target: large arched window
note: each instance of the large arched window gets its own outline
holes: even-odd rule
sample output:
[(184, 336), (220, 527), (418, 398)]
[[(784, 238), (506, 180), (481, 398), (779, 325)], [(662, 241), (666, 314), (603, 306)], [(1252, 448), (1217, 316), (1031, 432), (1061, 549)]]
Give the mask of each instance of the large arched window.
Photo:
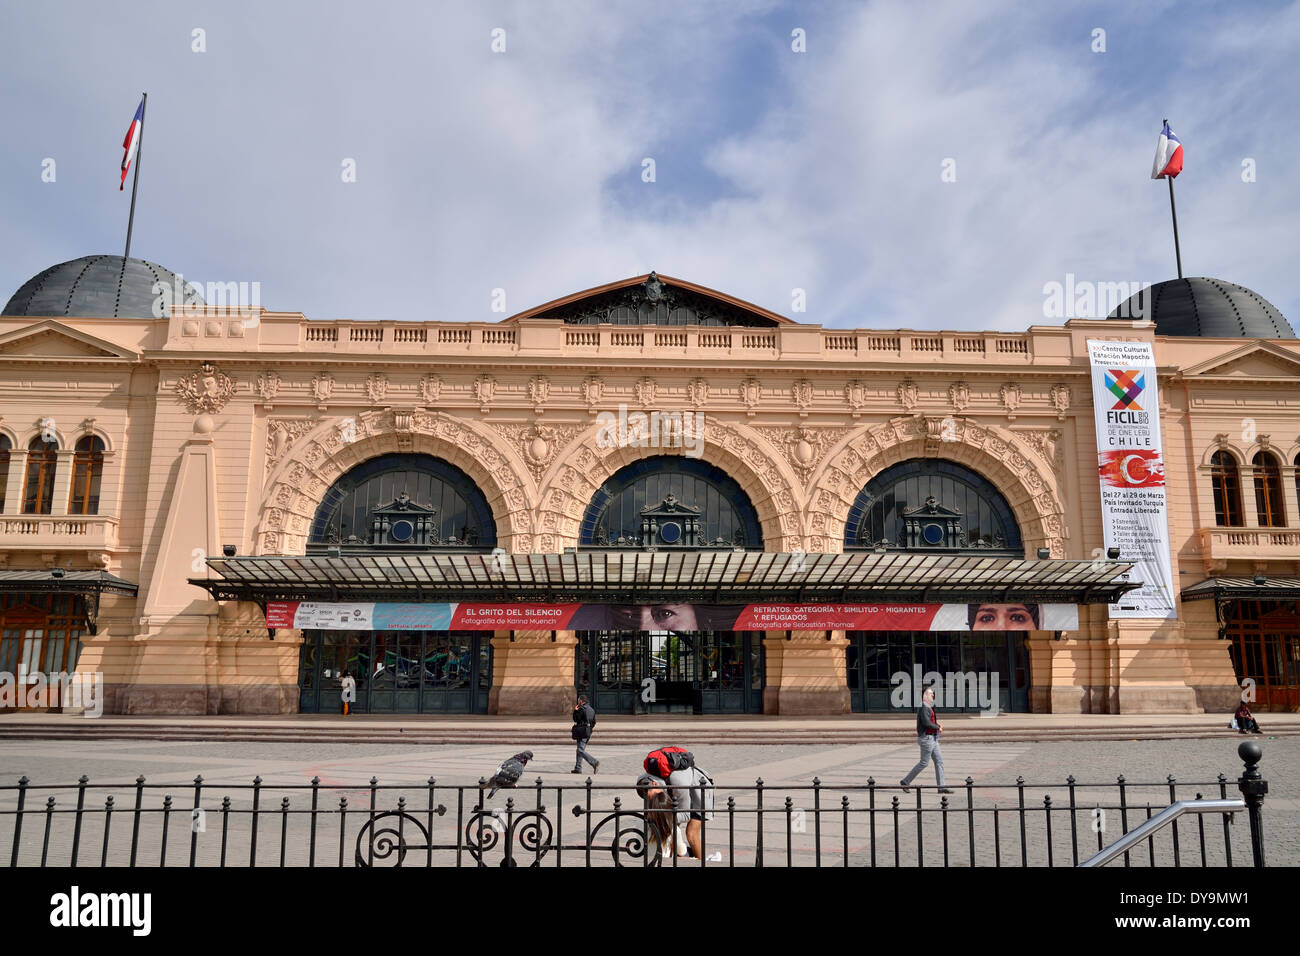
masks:
[(26, 514), (51, 514), (54, 484), (57, 467), (58, 442), (48, 442), (38, 435), (29, 442), (22, 512)]
[(68, 510), (69, 514), (93, 515), (98, 513), (101, 481), (104, 461), (104, 442), (96, 436), (87, 435), (78, 440), (74, 451), (72, 484)]
[(6, 435), (0, 433), (0, 512), (4, 512), (5, 498), (11, 460), (12, 440)]
[(1280, 527), (1286, 524), (1285, 510), (1282, 493), (1281, 473), (1277, 458), (1273, 454), (1261, 451), (1254, 456), (1252, 460), (1258, 521), (1260, 527)]
[(916, 550), (999, 552), (1023, 556), (1023, 547), (1018, 525), (1005, 497), (983, 476), (954, 462), (934, 459), (912, 459), (887, 468), (870, 480), (857, 497), (847, 516), (844, 547)]
[(757, 514), (747, 494), (722, 469), (697, 459), (674, 456), (655, 456), (629, 464), (606, 481), (593, 496), (580, 527), (580, 545), (611, 547), (739, 547), (761, 550), (762, 537)]
[(1211, 473), (1216, 522), (1217, 526), (1241, 526), (1243, 522), (1243, 514), (1240, 475), (1236, 459), (1229, 451), (1221, 450), (1213, 455), (1211, 462)]
[(371, 459), (349, 470), (326, 493), (315, 515), (308, 543), (309, 550), (353, 546), (388, 549), (444, 547), (490, 549), (497, 544), (495, 524), (488, 501), (469, 476), (446, 461), (424, 454), (390, 454)]

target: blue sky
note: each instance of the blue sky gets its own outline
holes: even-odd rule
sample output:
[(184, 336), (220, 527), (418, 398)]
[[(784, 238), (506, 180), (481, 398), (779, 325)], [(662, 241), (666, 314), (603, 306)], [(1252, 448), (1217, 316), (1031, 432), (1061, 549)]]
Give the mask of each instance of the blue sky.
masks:
[[(465, 2), (24, 4), (0, 7), (0, 102), (8, 133), (0, 148), (0, 297), (51, 263), (122, 248), (130, 193), (116, 190), (121, 139), (143, 89), (150, 92), (133, 251), (198, 281), (260, 281), (262, 305), (320, 318), (494, 320), (493, 289), (504, 289), (507, 312), (655, 268), (791, 315), (792, 289), (806, 290), (807, 311), (792, 317), (833, 327), (1015, 329), (1046, 322), (1043, 285), (1055, 280), (1155, 282), (1175, 275), (1167, 187), (1148, 178), (1161, 118), (1168, 116), (1187, 153), (1176, 187), (1185, 273), (1234, 280), (1263, 294), (1300, 327), (1295, 224), (1299, 213), (1300, 3), (697, 2)], [(357, 182), (342, 182), (342, 162), (356, 160)], [(806, 31), (806, 53), (791, 50), (793, 29)], [(505, 53), (491, 51), (493, 29), (505, 30)], [(194, 29), (205, 30), (206, 52), (192, 52)], [(956, 160), (956, 181), (940, 181), (946, 159)], [(1094, 29), (1105, 30), (1105, 53), (1092, 52)], [(55, 182), (41, 181), (44, 159), (55, 160)], [(655, 160), (655, 182), (642, 181), (643, 159)], [(1255, 182), (1242, 182), (1242, 161), (1254, 160)]]

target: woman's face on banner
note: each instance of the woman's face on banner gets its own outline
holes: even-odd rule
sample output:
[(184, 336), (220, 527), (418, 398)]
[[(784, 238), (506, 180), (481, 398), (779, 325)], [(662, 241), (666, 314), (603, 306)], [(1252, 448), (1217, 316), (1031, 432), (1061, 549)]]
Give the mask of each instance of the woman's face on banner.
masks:
[(697, 620), (693, 606), (689, 604), (660, 604), (641, 606), (640, 626), (642, 630), (667, 630), (676, 632), (693, 631), (698, 630)]
[(1033, 630), (1035, 626), (1033, 616), (1025, 604), (985, 604), (979, 606), (971, 630), (1020, 631)]

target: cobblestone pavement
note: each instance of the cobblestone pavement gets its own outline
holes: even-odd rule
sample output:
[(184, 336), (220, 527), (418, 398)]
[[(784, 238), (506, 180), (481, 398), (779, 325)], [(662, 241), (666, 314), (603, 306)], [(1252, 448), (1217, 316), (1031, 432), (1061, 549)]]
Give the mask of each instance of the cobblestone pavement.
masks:
[[(139, 863), (156, 866), (162, 856), (163, 800), (170, 794), (166, 865), (185, 865), (190, 855), (194, 776), (204, 776), (202, 831), (192, 840), (198, 865), (219, 864), (222, 830), (227, 837), (227, 863), (247, 866), (252, 843), (251, 780), (260, 774), (257, 865), (277, 865), (283, 840), (285, 863), (306, 866), (311, 850), (311, 790), (301, 788), (319, 776), (316, 865), (352, 864), (358, 845), (368, 858), (371, 843), (357, 840), (369, 819), (371, 776), (379, 779), (376, 809), (393, 810), (402, 796), (411, 815), (402, 821), (402, 841), (426, 846), (431, 827), (434, 864), (474, 863), (464, 846), (479, 839), (480, 825), (503, 832), (518, 814), (545, 805), (544, 838), (563, 844), (562, 861), (579, 861), (587, 827), (597, 828), (595, 864), (612, 865), (612, 834), (631, 826), (629, 819), (606, 820), (618, 796), (625, 810), (639, 810), (641, 801), (623, 788), (633, 783), (647, 747), (600, 747), (599, 731), (590, 750), (603, 762), (588, 794), (584, 775), (571, 775), (573, 748), (536, 745), (520, 791), (503, 791), (487, 804), (499, 816), (472, 819), (476, 791), (457, 792), (455, 786), (474, 786), (520, 745), (442, 746), (110, 741), (0, 741), (0, 798), (0, 861), (8, 863), (12, 851), (18, 776), (30, 778), (20, 842), (20, 864), (67, 863), (76, 837), (80, 863), (97, 866), (103, 856), (104, 813), (86, 813), (76, 836), (77, 777), (90, 777), (85, 806), (100, 811), (112, 793), (108, 862), (128, 862), (138, 774), (147, 779), (141, 802)], [(761, 850), (765, 864), (814, 863), (819, 830), (822, 864), (916, 865), (920, 843), (927, 865), (943, 864), (946, 821), (949, 863), (969, 866), (972, 841), (977, 865), (1020, 865), (1022, 854), (1030, 865), (1046, 865), (1049, 842), (1044, 797), (1050, 797), (1052, 864), (1064, 866), (1096, 849), (1099, 834), (1107, 844), (1124, 831), (1116, 776), (1125, 775), (1128, 829), (1169, 802), (1169, 774), (1181, 799), (1218, 796), (1217, 775), (1227, 777), (1227, 796), (1236, 797), (1239, 740), (1117, 741), (944, 745), (947, 783), (955, 789), (945, 815), (930, 767), (915, 782), (931, 788), (903, 794), (897, 783), (918, 758), (915, 745), (687, 745), (717, 783), (716, 812), (708, 825), (710, 850), (724, 849), (724, 861), (751, 865)], [(1264, 806), (1270, 865), (1300, 865), (1300, 738), (1258, 739), (1263, 750), (1262, 770), (1271, 790)], [(1133, 865), (1173, 864), (1172, 833), (1167, 830), (1150, 846), (1133, 852)], [(1202, 829), (1194, 817), (1179, 824), (1181, 862), (1199, 865)], [(1205, 816), (1206, 862), (1223, 864), (1225, 827), (1221, 816)], [(1249, 863), (1249, 830), (1243, 817), (1227, 829), (1235, 865)], [(521, 828), (513, 847), (516, 858), (531, 863), (535, 852)], [(499, 862), (506, 842), (487, 833), (487, 863)], [(761, 841), (755, 780), (764, 780)], [(1066, 777), (1077, 778), (1073, 824)], [(427, 852), (411, 852), (403, 865), (425, 865)], [(1019, 813), (1018, 775), (1025, 779), (1025, 814)], [(397, 862), (376, 844), (379, 862)], [(823, 788), (815, 797), (810, 785), (815, 776)], [(56, 799), (53, 815), (45, 813), (50, 795)], [(230, 796), (229, 813), (221, 814), (223, 796)], [(431, 802), (428, 777), (436, 779)]]

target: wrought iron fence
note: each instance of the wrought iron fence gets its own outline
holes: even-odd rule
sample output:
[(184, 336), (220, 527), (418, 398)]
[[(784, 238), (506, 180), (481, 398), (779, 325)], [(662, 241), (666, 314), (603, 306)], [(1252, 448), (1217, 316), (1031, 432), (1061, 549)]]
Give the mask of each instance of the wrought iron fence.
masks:
[(374, 777), (363, 787), (274, 783), (257, 776), (249, 786), (210, 785), (198, 776), (180, 792), (175, 783), (92, 784), (86, 776), (70, 786), (38, 786), (25, 777), (0, 791), (0, 856), (12, 866), (688, 866), (1076, 866), (1171, 803), (1189, 799), (1243, 797), (1249, 830), (1235, 837), (1234, 813), (1201, 814), (1148, 836), (1143, 847), (1123, 853), (1123, 866), (1264, 866), (1262, 804), (1268, 786), (1259, 773), (1259, 746), (1249, 741), (1238, 750), (1246, 766), (1239, 779), (1142, 782), (1084, 783), (1069, 775), (1063, 783), (977, 783), (970, 777), (950, 796), (931, 787), (867, 784), (827, 788), (816, 777), (810, 785), (717, 787), (713, 809), (699, 824), (700, 857), (665, 856), (650, 835), (650, 812), (634, 786), (545, 785), (541, 779), (486, 802), (482, 787), (444, 786), (431, 777), (424, 786), (383, 785)]

